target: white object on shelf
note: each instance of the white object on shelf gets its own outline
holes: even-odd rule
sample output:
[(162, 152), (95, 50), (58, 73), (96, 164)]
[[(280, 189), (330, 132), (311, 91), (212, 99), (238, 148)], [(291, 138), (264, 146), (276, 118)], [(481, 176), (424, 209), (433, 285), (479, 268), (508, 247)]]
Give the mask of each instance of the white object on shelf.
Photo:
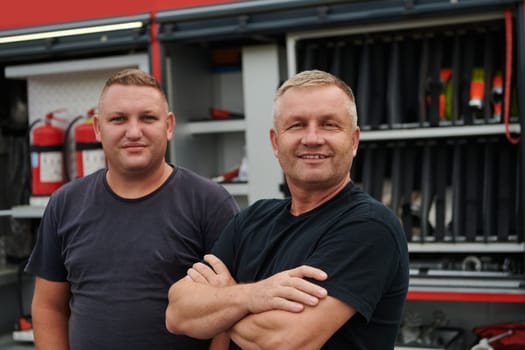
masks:
[(190, 122), (185, 125), (181, 127), (186, 133), (193, 134), (223, 133), (234, 132), (244, 132), (246, 128), (246, 124), (245, 120), (227, 120), (215, 121), (212, 120), (208, 121)]
[(248, 184), (246, 183), (225, 183), (221, 184), (231, 195), (236, 196), (244, 196), (248, 194)]
[(23, 342), (32, 342), (34, 341), (33, 330), (31, 329), (29, 330), (17, 331), (13, 331), (12, 335), (14, 341)]
[(137, 66), (140, 70), (149, 71), (149, 61), (147, 55), (143, 54), (131, 54), (129, 55), (121, 55), (112, 57), (96, 58), (77, 60), (64, 61), (47, 63), (31, 64), (12, 66), (5, 67), (5, 74), (6, 78), (27, 78), (35, 76), (85, 72), (90, 73), (94, 71), (124, 68), (130, 66)]
[(247, 157), (246, 154), (246, 147), (244, 146), (243, 156), (241, 162), (238, 179), (236, 180), (246, 182), (249, 180), (248, 163)]

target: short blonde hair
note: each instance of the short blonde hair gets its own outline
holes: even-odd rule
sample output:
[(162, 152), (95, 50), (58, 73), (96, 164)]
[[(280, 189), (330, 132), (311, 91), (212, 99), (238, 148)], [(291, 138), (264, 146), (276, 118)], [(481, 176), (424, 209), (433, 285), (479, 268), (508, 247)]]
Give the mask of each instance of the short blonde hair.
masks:
[(279, 100), (286, 91), (292, 88), (299, 87), (314, 87), (334, 85), (343, 91), (348, 98), (347, 109), (352, 121), (353, 128), (356, 128), (358, 119), (355, 98), (352, 89), (343, 81), (330, 73), (319, 70), (305, 70), (291, 77), (280, 86), (275, 95), (274, 100), (273, 110), (274, 126), (277, 117), (279, 106)]

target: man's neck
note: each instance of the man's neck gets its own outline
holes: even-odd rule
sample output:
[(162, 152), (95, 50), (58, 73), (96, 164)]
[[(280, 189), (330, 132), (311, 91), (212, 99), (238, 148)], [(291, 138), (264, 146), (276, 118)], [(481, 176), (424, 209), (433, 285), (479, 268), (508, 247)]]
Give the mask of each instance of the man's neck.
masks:
[(106, 179), (109, 186), (116, 194), (124, 198), (131, 199), (143, 197), (151, 193), (157, 189), (165, 182), (174, 169), (166, 163), (163, 163), (162, 166), (152, 173), (144, 174), (124, 174), (114, 171), (110, 168), (106, 174)]
[(344, 181), (336, 185), (329, 188), (320, 188), (316, 189), (308, 188), (301, 188), (293, 186), (294, 185), (289, 186), (292, 200), (291, 201), (290, 213), (295, 216), (303, 214), (318, 207), (338, 194), (350, 181), (349, 178)]

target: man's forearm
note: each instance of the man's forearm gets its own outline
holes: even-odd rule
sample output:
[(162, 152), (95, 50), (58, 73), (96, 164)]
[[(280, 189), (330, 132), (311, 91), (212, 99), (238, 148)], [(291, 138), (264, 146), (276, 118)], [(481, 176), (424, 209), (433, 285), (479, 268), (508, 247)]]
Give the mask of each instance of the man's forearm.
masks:
[(49, 310), (36, 310), (33, 307), (32, 316), (34, 338), (36, 349), (41, 350), (69, 350), (68, 331), (68, 319), (69, 315), (62, 313)]
[(170, 289), (168, 295), (169, 302), (166, 312), (166, 328), (171, 332), (177, 334), (183, 334), (196, 338), (206, 339), (228, 330), (236, 323), (247, 315), (260, 313), (274, 309), (297, 313), (303, 311), (306, 305), (312, 306), (317, 305), (320, 300), (326, 297), (327, 293), (325, 289), (305, 279), (312, 278), (319, 280), (327, 279), (326, 273), (316, 268), (308, 266), (302, 266), (278, 273), (258, 282), (243, 284), (237, 284), (226, 267), (219, 259), (212, 255), (208, 255), (204, 258), (213, 268), (201, 263), (196, 263), (188, 271), (188, 275), (174, 284)]
[(351, 317), (355, 314), (355, 310), (343, 302), (332, 297), (324, 298), (317, 306), (307, 307), (301, 313), (296, 313), (279, 310), (272, 310), (260, 313), (248, 315), (234, 325), (229, 332), (231, 339), (245, 350), (255, 349), (259, 350), (270, 349), (290, 349), (311, 350), (320, 349), (327, 340)]
[(232, 340), (240, 347), (245, 350), (278, 349), (286, 348), (287, 349), (294, 349), (292, 339), (292, 334), (286, 332), (287, 326), (281, 322), (280, 316), (286, 313), (285, 311), (275, 310), (262, 313), (248, 315), (237, 323), (230, 329), (229, 334)]
[(249, 313), (244, 296), (246, 295), (245, 286), (239, 285), (219, 288), (208, 285), (193, 282), (188, 278), (184, 278), (171, 287), (169, 293), (169, 303), (166, 313), (166, 326), (169, 331), (176, 334), (184, 334), (195, 338), (206, 339), (211, 338), (227, 330), (233, 325)]
[(214, 337), (211, 342), (209, 350), (229, 350), (230, 340), (228, 333), (224, 332)]
[(278, 310), (274, 310), (263, 313), (253, 314), (245, 317), (230, 329), (229, 334), (232, 340), (240, 347), (245, 350), (269, 350), (278, 349), (301, 350), (319, 350), (325, 342), (322, 340), (322, 335), (315, 332), (311, 334), (305, 334), (309, 331), (307, 327), (302, 327), (290, 326), (289, 321), (286, 316), (287, 312)]

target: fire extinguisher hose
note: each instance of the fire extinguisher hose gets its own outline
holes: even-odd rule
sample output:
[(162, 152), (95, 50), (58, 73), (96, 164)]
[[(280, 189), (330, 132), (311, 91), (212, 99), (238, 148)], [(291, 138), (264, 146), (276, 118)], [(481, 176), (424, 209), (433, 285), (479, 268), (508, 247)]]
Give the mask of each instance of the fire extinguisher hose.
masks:
[(71, 179), (69, 175), (69, 168), (70, 164), (68, 155), (69, 151), (68, 142), (69, 133), (70, 133), (72, 128), (76, 123), (78, 121), (85, 118), (84, 116), (80, 115), (76, 117), (68, 124), (68, 125), (65, 131), (65, 134), (63, 146), (64, 171), (65, 181), (69, 182)]
[(506, 137), (510, 143), (514, 144), (518, 144), (520, 142), (520, 138), (513, 138), (510, 132), (509, 124), (510, 106), (511, 90), (512, 68), (513, 39), (512, 13), (511, 9), (505, 9), (505, 27), (506, 37), (505, 78), (504, 101), (504, 115), (505, 133)]

